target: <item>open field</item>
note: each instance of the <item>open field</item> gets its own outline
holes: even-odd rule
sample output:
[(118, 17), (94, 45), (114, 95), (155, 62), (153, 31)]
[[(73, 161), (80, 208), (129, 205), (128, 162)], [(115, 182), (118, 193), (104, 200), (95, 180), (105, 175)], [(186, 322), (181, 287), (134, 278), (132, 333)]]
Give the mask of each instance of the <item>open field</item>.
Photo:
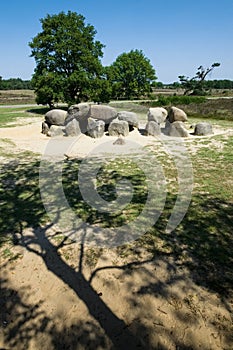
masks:
[[(50, 139), (40, 133), (41, 123), (46, 110), (40, 107), (0, 109), (0, 157), (1, 161), (0, 184), (0, 236), (1, 292), (0, 307), (1, 311), (0, 348), (37, 350), (78, 349), (150, 349), (174, 350), (221, 349), (230, 350), (233, 346), (233, 249), (232, 225), (233, 215), (233, 122), (228, 113), (231, 105), (225, 104), (223, 108), (227, 117), (218, 119), (216, 114), (209, 112), (208, 119), (213, 125), (215, 134), (207, 137), (191, 137), (184, 140), (183, 152), (178, 155), (178, 161), (190, 160), (193, 173), (191, 202), (181, 223), (170, 233), (165, 230), (180, 192), (179, 175), (176, 160), (163, 140), (143, 136), (135, 129), (129, 139), (141, 145), (155, 163), (150, 162), (152, 174), (156, 163), (162, 168), (166, 181), (166, 195), (164, 207), (156, 223), (134, 241), (114, 248), (85, 245), (85, 230), (80, 231), (84, 244), (77, 243), (55, 224), (51, 220), (43, 205), (40, 192), (40, 179), (41, 157)], [(79, 186), (77, 174), (90, 149), (110, 140), (108, 136), (98, 141), (89, 140), (85, 135), (77, 148), (83, 157), (64, 158), (62, 169), (62, 184), (68, 202), (74, 213), (95, 228), (119, 227), (124, 224), (133, 222), (145, 206), (151, 183), (144, 171), (134, 163), (133, 158), (106, 156), (97, 178), (98, 193), (108, 202), (116, 200), (118, 194), (116, 190), (117, 183), (124, 178), (132, 183), (133, 197), (129, 204), (118, 213), (100, 212), (84, 201)], [(111, 104), (121, 110), (130, 110), (138, 113), (141, 125), (145, 123), (148, 106), (127, 102)], [(194, 112), (194, 105), (187, 121), (190, 126), (207, 117)], [(56, 167), (52, 162), (46, 175), (52, 187), (55, 183)], [(171, 140), (173, 146), (178, 140)]]
[[(0, 90), (0, 105), (10, 105), (27, 104), (31, 104), (35, 103), (35, 94), (33, 90)], [(163, 88), (165, 89), (153, 89), (152, 97), (153, 95), (155, 99), (156, 98), (160, 96), (172, 96), (177, 95), (179, 96), (184, 94), (184, 90), (182, 89), (167, 89)], [(215, 90), (213, 89), (210, 96), (207, 97), (218, 97), (222, 98), (231, 97), (233, 98), (233, 90)]]
[(35, 103), (35, 95), (33, 90), (0, 90), (0, 105), (20, 104), (30, 104)]

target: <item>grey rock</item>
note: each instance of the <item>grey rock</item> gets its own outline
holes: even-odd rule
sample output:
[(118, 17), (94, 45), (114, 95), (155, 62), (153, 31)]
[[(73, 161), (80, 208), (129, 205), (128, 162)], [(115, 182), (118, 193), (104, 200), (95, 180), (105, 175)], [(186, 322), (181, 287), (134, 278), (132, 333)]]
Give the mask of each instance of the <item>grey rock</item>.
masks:
[(123, 120), (127, 122), (128, 122), (129, 126), (138, 128), (139, 127), (139, 123), (137, 114), (133, 112), (127, 111), (120, 111), (119, 113), (118, 111), (117, 117), (119, 120)]
[(172, 123), (171, 124), (168, 120), (166, 123), (165, 130), (165, 134), (169, 136), (176, 137), (189, 137), (189, 133), (184, 123), (180, 121), (176, 121)]
[(87, 116), (88, 113), (90, 109), (90, 104), (88, 103), (80, 103), (78, 104), (77, 104), (70, 106), (68, 110), (68, 114), (71, 116)]
[(168, 118), (170, 123), (172, 123), (176, 121), (186, 122), (188, 119), (186, 114), (183, 110), (176, 107), (171, 107), (168, 113)]
[(42, 132), (41, 130), (42, 134), (43, 134), (47, 135), (49, 131), (49, 126), (46, 122), (42, 122)]
[(161, 133), (160, 125), (156, 122), (152, 120), (150, 122), (149, 120), (147, 124), (146, 125), (145, 130), (147, 135), (156, 136), (160, 135)]
[(153, 108), (149, 108), (147, 115), (148, 121), (154, 121), (158, 124), (164, 123), (167, 117), (168, 113), (166, 109), (162, 107), (155, 107)]
[(50, 127), (51, 125), (64, 126), (66, 117), (67, 116), (67, 112), (63, 110), (59, 109), (55, 109), (48, 111), (45, 115), (45, 121), (48, 125)]
[(95, 138), (99, 138), (103, 136), (105, 131), (105, 125), (104, 121), (100, 120), (96, 120), (92, 118), (88, 118), (87, 132), (90, 137)]
[(65, 122), (65, 126), (66, 125), (74, 119), (75, 119), (78, 121), (81, 132), (84, 133), (87, 131), (88, 119), (88, 114), (90, 110), (90, 105), (87, 103), (81, 103), (74, 105), (70, 106), (68, 110), (67, 115)]
[(123, 136), (127, 136), (129, 133), (129, 126), (127, 122), (123, 120), (114, 119), (110, 124), (108, 128), (109, 135), (112, 136), (118, 136), (122, 135)]
[(194, 131), (194, 135), (201, 136), (209, 135), (213, 134), (213, 132), (212, 125), (210, 123), (206, 122), (202, 122), (197, 124), (196, 125)]
[(112, 120), (116, 118), (117, 114), (117, 111), (113, 108), (109, 106), (103, 105), (97, 105), (85, 103), (79, 103), (81, 104), (72, 105), (68, 110), (67, 117), (65, 121), (65, 124), (69, 123), (71, 120), (76, 119), (79, 123), (80, 128), (82, 133), (86, 133), (87, 132), (88, 122), (88, 118), (94, 118), (92, 119), (103, 120), (108, 126)]
[(88, 115), (88, 117), (99, 120), (103, 120), (107, 126), (109, 124), (117, 117), (117, 112), (115, 108), (109, 106), (103, 105), (91, 105), (90, 108)]
[(52, 125), (51, 124), (51, 128), (50, 126), (48, 133), (47, 131), (47, 136), (53, 137), (62, 136), (64, 135), (64, 126)]
[(65, 127), (65, 132), (66, 136), (69, 136), (73, 137), (77, 136), (81, 134), (81, 130), (80, 129), (79, 122), (75, 119), (73, 119), (67, 123)]
[(121, 134), (113, 143), (113, 145), (125, 145), (125, 143), (126, 143), (124, 138), (123, 138)]

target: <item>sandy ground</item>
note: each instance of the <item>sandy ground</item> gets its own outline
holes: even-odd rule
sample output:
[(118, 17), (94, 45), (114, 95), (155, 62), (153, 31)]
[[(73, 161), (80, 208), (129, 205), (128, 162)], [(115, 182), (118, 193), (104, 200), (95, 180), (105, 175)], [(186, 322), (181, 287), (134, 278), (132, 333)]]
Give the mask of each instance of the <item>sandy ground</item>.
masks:
[[(230, 332), (232, 305), (219, 296), (203, 287), (196, 284), (189, 271), (169, 256), (154, 258), (140, 246), (131, 255), (118, 254), (116, 249), (103, 249), (100, 253), (92, 248), (82, 248), (79, 244), (66, 241), (62, 242), (55, 227), (49, 225), (42, 228), (26, 229), (18, 236), (22, 244), (14, 248), (15, 259), (1, 258), (1, 282), (2, 297), (1, 302), (3, 306), (1, 312), (0, 349), (50, 350), (65, 349), (75, 350), (84, 349), (160, 349), (164, 350), (193, 349), (212, 350), (233, 348), (233, 340)], [(23, 149), (44, 155), (51, 139), (41, 134), (41, 121), (25, 126), (0, 129), (0, 138), (11, 140), (18, 152)], [(69, 156), (84, 156), (103, 143), (109, 143), (110, 138), (106, 136), (99, 140), (91, 139), (83, 135), (78, 142), (64, 144), (64, 138), (56, 138), (54, 145), (56, 150), (63, 151)], [(149, 145), (154, 142), (152, 137), (143, 137), (135, 130), (129, 135), (129, 140), (141, 145)], [(12, 150), (12, 145), (4, 144)], [(111, 138), (112, 142), (117, 138)]]
[[(94, 139), (82, 134), (80, 137), (68, 138), (60, 136), (58, 137), (50, 138), (41, 133), (41, 118), (26, 118), (20, 121), (23, 125), (15, 127), (4, 128), (0, 129), (0, 139), (7, 139), (12, 141), (15, 145), (18, 151), (24, 150), (33, 152), (41, 155), (46, 154), (56, 155), (54, 154), (66, 155), (70, 157), (79, 157), (81, 158), (86, 156), (96, 148), (98, 152), (106, 152), (106, 147), (108, 152), (115, 152), (116, 146), (109, 148), (109, 147), (117, 138), (104, 135), (101, 139)], [(154, 137), (150, 136), (144, 136), (136, 130), (133, 130), (125, 140), (130, 142), (130, 146), (135, 148), (143, 146), (153, 145), (156, 141)], [(224, 129), (215, 127), (213, 135), (203, 137), (193, 136), (191, 134), (192, 130), (190, 130), (190, 137), (182, 140), (186, 142), (186, 144), (191, 146), (189, 150), (194, 151), (199, 146), (193, 145), (193, 141), (197, 141), (204, 138), (212, 138), (213, 136), (232, 133), (233, 129), (224, 130)], [(179, 138), (173, 138), (162, 135), (161, 141), (174, 139), (179, 140)], [(140, 124), (140, 128), (144, 129), (145, 123)], [(98, 147), (102, 145), (104, 147)]]

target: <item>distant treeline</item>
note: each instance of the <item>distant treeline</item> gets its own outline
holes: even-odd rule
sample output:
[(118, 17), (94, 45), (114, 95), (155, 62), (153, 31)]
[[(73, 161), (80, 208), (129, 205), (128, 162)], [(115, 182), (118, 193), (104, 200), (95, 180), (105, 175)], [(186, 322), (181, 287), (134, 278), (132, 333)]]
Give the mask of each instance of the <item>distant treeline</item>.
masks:
[(30, 80), (23, 80), (19, 78), (12, 78), (4, 80), (1, 76), (0, 79), (0, 90), (18, 90), (29, 89), (33, 89), (33, 88), (32, 84)]
[[(233, 89), (233, 81), (231, 80), (223, 79), (225, 80), (207, 80), (203, 82), (203, 87), (206, 89)], [(158, 88), (171, 88), (173, 89), (182, 88), (182, 86), (179, 82), (175, 82), (170, 84), (164, 84), (161, 82), (156, 82), (153, 86), (153, 87)]]
[[(1, 75), (0, 77), (0, 90), (17, 90), (28, 89), (33, 90), (33, 86), (31, 82), (31, 80), (23, 80), (19, 78), (2, 79)], [(208, 80), (204, 81), (204, 88), (209, 89), (233, 89), (233, 81), (231, 80), (223, 79), (225, 80)], [(170, 84), (164, 84), (161, 82), (155, 82), (152, 86), (155, 88), (171, 88), (173, 89), (182, 88), (182, 86), (179, 82), (175, 82)]]
[(204, 85), (206, 88), (213, 89), (233, 89), (233, 81), (225, 79), (226, 80), (208, 80), (204, 81)]

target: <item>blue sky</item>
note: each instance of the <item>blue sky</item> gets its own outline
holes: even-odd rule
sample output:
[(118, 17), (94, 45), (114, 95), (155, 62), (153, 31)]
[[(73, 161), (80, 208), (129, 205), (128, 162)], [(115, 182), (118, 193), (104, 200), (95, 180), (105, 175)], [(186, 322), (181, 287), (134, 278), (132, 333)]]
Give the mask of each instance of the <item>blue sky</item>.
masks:
[(105, 46), (102, 63), (109, 66), (122, 52), (128, 52), (132, 49), (141, 49), (155, 69), (159, 81), (166, 83), (177, 81), (179, 75), (193, 76), (200, 65), (207, 67), (214, 62), (220, 62), (221, 66), (213, 71), (209, 79), (228, 79), (233, 80), (233, 0), (142, 0), (119, 0), (115, 1), (107, 0), (12, 0), (5, 1), (2, 0), (0, 6), (0, 75), (5, 79), (17, 77), (24, 79), (31, 79), (35, 66), (34, 59), (30, 57), (30, 49), (27, 43), (42, 30), (40, 20), (48, 14), (57, 14), (62, 11), (66, 12), (70, 10), (83, 15), (88, 23), (93, 25), (97, 32), (95, 39), (100, 40)]

